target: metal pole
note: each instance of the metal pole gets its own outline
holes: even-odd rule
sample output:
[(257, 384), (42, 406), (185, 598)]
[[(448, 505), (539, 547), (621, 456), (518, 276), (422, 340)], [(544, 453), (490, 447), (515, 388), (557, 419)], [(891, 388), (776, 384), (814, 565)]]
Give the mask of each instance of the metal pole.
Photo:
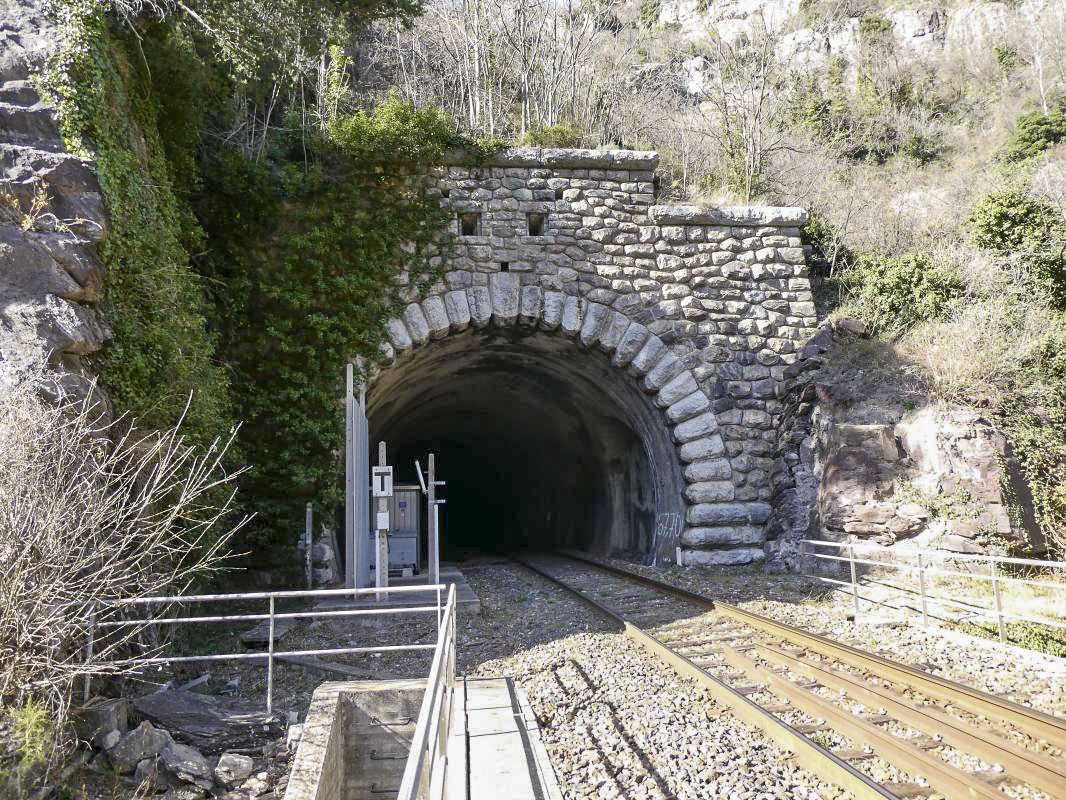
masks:
[(86, 657), (85, 659), (86, 671), (84, 678), (83, 695), (83, 702), (87, 703), (91, 695), (91, 662), (94, 651), (95, 621), (95, 614), (90, 614), (89, 621), (89, 625), (88, 638), (86, 646)]
[(355, 513), (355, 414), (354, 381), (354, 366), (349, 362), (346, 367), (345, 418), (346, 437), (345, 458), (345, 544), (346, 548), (345, 571), (345, 585), (354, 589), (357, 585), (357, 574), (356, 569), (357, 551)]
[(439, 547), (436, 523), (436, 488), (435, 455), (431, 452), (428, 456), (427, 475), (427, 525), (429, 529), (428, 553), (430, 574), (429, 579), (431, 584), (439, 584)]
[(920, 549), (917, 553), (917, 563), (921, 598), (922, 620), (923, 627), (928, 627), (928, 615), (925, 576), (922, 555)]
[(1007, 639), (1003, 614), (1001, 590), (1000, 583), (996, 571), (996, 563), (990, 560), (989, 564), (993, 587), (997, 618), (998, 634), (1001, 643), (1005, 643)]
[(273, 676), (274, 661), (274, 653), (275, 645), (274, 641), (275, 627), (275, 599), (272, 593), (269, 598), (268, 648), (267, 703), (267, 714), (272, 713)]
[(313, 538), (313, 503), (307, 502), (305, 510), (305, 567), (307, 588), (312, 590), (313, 586), (312, 554)]
[[(377, 565), (375, 579), (376, 586), (379, 590), (388, 586), (388, 551), (387, 528), (377, 528), (376, 522), (376, 545), (377, 549), (376, 560)], [(379, 466), (383, 467), (387, 466), (387, 459), (386, 444), (383, 440), (379, 445)], [(388, 513), (387, 498), (380, 497), (378, 501), (378, 513)], [(387, 593), (379, 591), (375, 594), (376, 600), (381, 601), (387, 597)]]
[(437, 597), (437, 608), (438, 632), (442, 623), (441, 591), (441, 586), (438, 584), (436, 589)]
[(850, 567), (853, 599), (854, 614), (857, 622), (859, 611), (859, 598), (857, 584), (857, 575), (856, 566), (854, 560), (854, 545), (848, 547), (848, 558)]

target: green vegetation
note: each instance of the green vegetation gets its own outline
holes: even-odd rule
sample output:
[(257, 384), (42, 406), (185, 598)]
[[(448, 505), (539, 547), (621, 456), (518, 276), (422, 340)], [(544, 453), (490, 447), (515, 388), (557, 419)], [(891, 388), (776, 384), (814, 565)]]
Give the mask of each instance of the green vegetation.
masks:
[(1066, 117), (1062, 110), (1055, 110), (1048, 113), (1032, 112), (1021, 116), (1017, 121), (1015, 130), (999, 149), (996, 157), (1004, 163), (1013, 164), (1023, 162), (1038, 156), (1043, 153), (1066, 137)]
[[(101, 306), (115, 339), (95, 364), (117, 407), (149, 427), (170, 428), (188, 408), (183, 429), (196, 441), (207, 442), (226, 433), (232, 424), (225, 371), (214, 359), (215, 336), (206, 327), (199, 276), (189, 268), (189, 253), (202, 245), (202, 232), (177, 196), (176, 185), (190, 181), (188, 173), (175, 177), (175, 168), (190, 169), (190, 160), (171, 160), (160, 134), (162, 121), (173, 145), (195, 135), (197, 103), (185, 103), (181, 92), (164, 107), (152, 89), (148, 63), (141, 55), (132, 55), (128, 42), (111, 34), (107, 20), (93, 2), (72, 3), (68, 42), (50, 70), (42, 76), (42, 87), (57, 105), (64, 136), (71, 151), (82, 153), (86, 139), (92, 142), (97, 173), (111, 216), (111, 229), (100, 251), (108, 271)], [(176, 49), (184, 44), (175, 40), (167, 44)]]
[[(1024, 647), (1058, 657), (1066, 657), (1066, 631), (1052, 626), (1042, 625), (1035, 623), (1010, 621), (1004, 623), (1006, 638), (1009, 643)], [(983, 638), (998, 639), (998, 624), (994, 621), (989, 622), (961, 623), (948, 623), (950, 627), (954, 627), (963, 632)]]
[(582, 143), (582, 134), (573, 124), (561, 122), (554, 125), (531, 129), (522, 136), (518, 143), (527, 146), (536, 146), (554, 148), (565, 148), (580, 147)]
[[(406, 285), (421, 291), (440, 275), (447, 252), (438, 246), (450, 221), (421, 179), (449, 148), (465, 147), (478, 158), (477, 146), (458, 136), (444, 115), (429, 109), (416, 110), (394, 97), (369, 112), (339, 113), (305, 141), (282, 141), (260, 162), (252, 162), (229, 149), (215, 150), (204, 170), (204, 184), (196, 206), (211, 248), (196, 264), (208, 281), (222, 343), (219, 352), (233, 373), (233, 397), (244, 424), (239, 442), (253, 470), (242, 485), (241, 504), (260, 515), (253, 544), (260, 553), (276, 553), (293, 544), (305, 501), (326, 509), (338, 502), (339, 453), (343, 447), (343, 421), (336, 411), (345, 362), (355, 358), (374, 359), (385, 337), (384, 322), (402, 311), (401, 288)], [(311, 155), (306, 170), (302, 164), (304, 144)]]
[(958, 276), (950, 266), (935, 263), (923, 253), (905, 253), (894, 256), (876, 252), (864, 252), (855, 257), (841, 276), (849, 302), (859, 316), (871, 323), (876, 330), (896, 335), (920, 322), (945, 316), (963, 288)]

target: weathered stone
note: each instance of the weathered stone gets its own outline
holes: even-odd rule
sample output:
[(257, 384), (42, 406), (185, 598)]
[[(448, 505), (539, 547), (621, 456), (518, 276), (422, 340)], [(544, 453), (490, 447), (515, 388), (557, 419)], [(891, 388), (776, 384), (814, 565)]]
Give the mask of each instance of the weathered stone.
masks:
[(738, 546), (762, 544), (765, 538), (761, 527), (740, 525), (735, 526), (699, 527), (686, 529), (682, 535), (681, 540), (682, 545), (695, 548), (718, 547), (734, 547)]
[(642, 384), (645, 391), (655, 393), (670, 380), (679, 375), (685, 368), (683, 363), (674, 353), (668, 353), (660, 359), (644, 378)]
[(685, 498), (692, 503), (710, 503), (733, 500), (735, 488), (732, 482), (728, 480), (720, 481), (707, 481), (690, 484), (685, 490)]
[(568, 336), (575, 337), (579, 334), (583, 323), (587, 302), (580, 298), (572, 296), (568, 296), (564, 304), (561, 325), (562, 332)]
[(669, 423), (679, 423), (692, 418), (710, 409), (710, 402), (701, 390), (696, 391), (669, 407), (665, 413)]
[(597, 303), (589, 303), (585, 315), (579, 334), (579, 341), (586, 347), (592, 346), (598, 339), (611, 311), (607, 306)]
[(422, 301), (421, 308), (429, 330), (430, 338), (435, 339), (443, 338), (450, 332), (451, 324), (444, 302), (440, 296), (433, 296)]
[(112, 765), (119, 774), (127, 774), (133, 772), (140, 761), (157, 756), (165, 747), (173, 743), (171, 735), (165, 730), (156, 729), (149, 721), (144, 721), (136, 728), (128, 733), (114, 746), (107, 753)]
[(388, 321), (386, 330), (392, 346), (397, 352), (406, 352), (412, 349), (413, 343), (412, 339), (404, 323), (398, 319), (392, 319)]
[(733, 473), (727, 458), (706, 458), (689, 464), (685, 469), (684, 473), (685, 479), (691, 482), (728, 479)]
[(769, 517), (771, 509), (767, 503), (714, 503), (712, 504), (698, 504), (689, 507), (686, 513), (686, 521), (692, 526), (715, 526), (737, 524), (753, 524), (765, 522)]
[(543, 316), (540, 324), (543, 329), (551, 331), (559, 328), (561, 324), (567, 296), (560, 292), (549, 291), (544, 293), (544, 301)]
[(706, 437), (718, 430), (718, 423), (714, 413), (707, 412), (676, 425), (673, 431), (674, 440), (681, 444)]
[(646, 374), (667, 354), (668, 350), (666, 346), (659, 337), (653, 335), (648, 337), (640, 351), (636, 353), (629, 365), (629, 370), (633, 375), (642, 376)]
[(209, 779), (212, 774), (212, 769), (202, 754), (193, 747), (175, 742), (170, 742), (160, 753), (160, 760), (165, 768), (180, 779), (190, 782), (196, 779)]
[(616, 349), (630, 325), (630, 320), (626, 315), (617, 311), (612, 311), (607, 322), (603, 327), (598, 338), (598, 344), (605, 352), (611, 352)]
[(646, 327), (638, 323), (632, 323), (621, 338), (612, 358), (612, 364), (617, 367), (625, 367), (629, 365), (648, 339), (650, 334)]
[(698, 390), (698, 386), (690, 370), (684, 370), (663, 385), (655, 399), (655, 404), (661, 408), (665, 408), (673, 405), (679, 401), (686, 398)]
[(528, 327), (535, 327), (539, 322), (542, 316), (544, 299), (544, 292), (539, 286), (522, 286), (518, 321), (522, 325)]
[(416, 303), (412, 303), (407, 306), (404, 313), (404, 321), (413, 342), (417, 347), (425, 344), (429, 341), (430, 335), (430, 329), (420, 305)]
[(453, 332), (459, 332), (467, 329), (470, 325), (471, 317), (467, 292), (463, 290), (454, 290), (444, 295), (444, 303), (450, 327)]
[(520, 283), (519, 276), (514, 273), (498, 273), (490, 276), (489, 285), (492, 308), (492, 319), (497, 325), (504, 326), (514, 325), (518, 317), (520, 297)]
[(467, 298), (470, 315), (471, 324), (478, 329), (486, 327), (491, 320), (493, 311), (492, 300), (487, 286), (474, 286), (467, 290)]
[(683, 565), (702, 566), (737, 566), (751, 563), (765, 559), (765, 552), (760, 548), (743, 548), (738, 548), (715, 550), (682, 550), (682, 561)]
[(222, 754), (217, 765), (213, 771), (214, 778), (219, 784), (228, 788), (233, 788), (241, 783), (251, 775), (254, 767), (254, 762), (250, 757), (240, 754), (227, 752)]
[(215, 697), (182, 690), (170, 690), (142, 696), (134, 701), (135, 708), (143, 716), (170, 731), (175, 739), (207, 753), (216, 753), (228, 748), (241, 748), (260, 745), (265, 741), (276, 740), (281, 733), (281, 726), (277, 717), (263, 712), (262, 705), (229, 698)]
[(721, 436), (717, 433), (686, 442), (679, 448), (679, 455), (682, 461), (686, 463), (721, 455), (726, 452), (725, 446)]

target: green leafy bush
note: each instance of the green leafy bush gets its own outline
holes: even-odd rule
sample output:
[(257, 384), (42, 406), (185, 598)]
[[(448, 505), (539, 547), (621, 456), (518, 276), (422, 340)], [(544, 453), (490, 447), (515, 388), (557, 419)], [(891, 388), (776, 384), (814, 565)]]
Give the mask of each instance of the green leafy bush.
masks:
[(301, 143), (279, 144), (266, 160), (256, 163), (225, 147), (213, 152), (204, 168), (204, 186), (196, 208), (208, 236), (209, 253), (197, 263), (210, 285), (220, 337), (220, 353), (233, 375), (232, 392), (243, 426), (239, 442), (253, 469), (242, 484), (241, 503), (259, 514), (255, 530), (245, 541), (260, 552), (280, 553), (293, 544), (307, 500), (327, 509), (341, 500), (337, 483), (344, 430), (337, 406), (345, 364), (356, 357), (375, 358), (385, 337), (385, 322), (403, 309), (398, 297), (404, 285), (423, 290), (444, 269), (446, 230), (452, 221), (423, 180), (448, 149), (464, 146), (475, 160), (487, 154), (485, 147), (456, 135), (450, 120), (434, 109), (416, 109), (393, 96), (370, 112), (340, 113), (307, 142), (314, 161), (305, 169)]
[(858, 255), (841, 276), (849, 302), (855, 306), (856, 313), (869, 322), (876, 331), (898, 333), (922, 321), (945, 316), (963, 289), (962, 282), (953, 269), (934, 263), (922, 253), (909, 253), (893, 256), (878, 252), (865, 252)]
[(580, 147), (582, 143), (582, 134), (573, 124), (561, 122), (554, 125), (532, 129), (526, 132), (519, 140), (519, 144), (527, 146), (536, 146), (554, 148), (567, 148)]
[(1066, 309), (1066, 222), (1056, 210), (1021, 188), (1015, 187), (983, 197), (975, 206), (969, 218), (974, 244), (1006, 260), (1016, 262), (1027, 270), (1040, 291), (1049, 293), (1055, 305), (1061, 309)]
[(1055, 110), (1046, 114), (1041, 112), (1031, 112), (1020, 117), (1016, 123), (1015, 130), (1003, 144), (997, 153), (998, 160), (1008, 164), (1017, 164), (1035, 157), (1049, 149), (1066, 137), (1066, 117), (1062, 110)]

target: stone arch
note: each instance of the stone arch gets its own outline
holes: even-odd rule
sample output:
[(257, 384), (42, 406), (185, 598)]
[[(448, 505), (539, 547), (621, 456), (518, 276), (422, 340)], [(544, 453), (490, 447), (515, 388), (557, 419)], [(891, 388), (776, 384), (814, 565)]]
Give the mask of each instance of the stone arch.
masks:
[[(501, 272), (489, 275), (486, 284), (439, 292), (407, 305), (401, 317), (388, 321), (388, 341), (383, 347), (383, 363), (372, 378), (370, 407), (373, 422), (375, 387), (406, 360), (431, 343), (469, 332), (511, 331), (517, 335), (537, 333), (559, 335), (585, 351), (600, 351), (619, 377), (636, 385), (659, 421), (659, 438), (670, 443), (670, 455), (660, 455), (652, 470), (678, 473), (673, 497), (659, 498), (658, 513), (679, 514), (675, 520), (668, 517), (656, 519), (658, 529), (670, 531), (669, 540), (652, 538), (650, 549), (660, 559), (672, 559), (677, 545), (687, 550), (689, 562), (743, 563), (761, 555), (762, 527), (770, 511), (765, 503), (734, 501), (733, 473), (711, 401), (687, 364), (649, 327), (608, 306), (565, 292), (522, 284), (519, 275)], [(701, 558), (700, 553), (714, 552), (713, 556)]]

